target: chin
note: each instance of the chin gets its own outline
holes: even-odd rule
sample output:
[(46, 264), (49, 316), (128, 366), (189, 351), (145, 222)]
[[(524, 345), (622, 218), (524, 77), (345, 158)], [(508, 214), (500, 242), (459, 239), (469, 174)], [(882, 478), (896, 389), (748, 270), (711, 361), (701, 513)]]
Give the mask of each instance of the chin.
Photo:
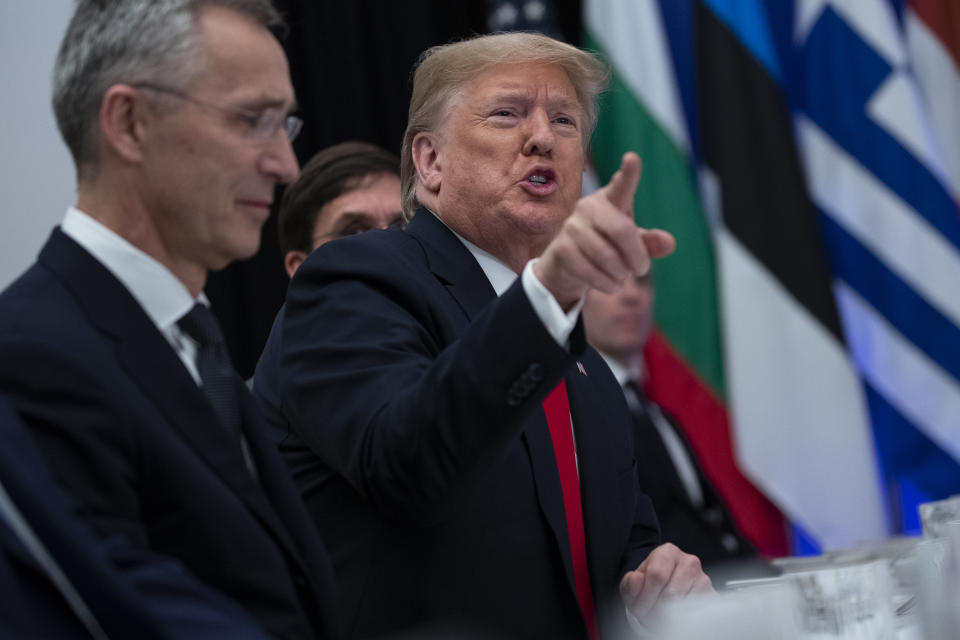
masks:
[(259, 234), (255, 240), (232, 246), (223, 251), (223, 265), (218, 268), (223, 268), (237, 260), (244, 260), (253, 257), (258, 252), (260, 244)]
[(534, 208), (526, 208), (519, 213), (514, 215), (514, 223), (520, 232), (531, 235), (538, 236), (548, 235), (551, 239), (559, 230), (566, 216), (558, 214), (555, 209), (546, 207), (536, 207)]

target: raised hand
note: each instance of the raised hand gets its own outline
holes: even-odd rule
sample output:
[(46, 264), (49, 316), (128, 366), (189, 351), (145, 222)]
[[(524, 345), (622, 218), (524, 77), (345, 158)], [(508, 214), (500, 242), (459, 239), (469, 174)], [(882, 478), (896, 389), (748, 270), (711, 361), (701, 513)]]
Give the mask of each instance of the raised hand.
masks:
[(535, 275), (564, 309), (569, 308), (590, 289), (611, 293), (619, 288), (626, 278), (640, 276), (648, 272), (652, 259), (663, 257), (673, 252), (676, 242), (672, 235), (663, 230), (638, 228), (634, 221), (633, 203), (640, 176), (641, 167), (640, 158), (632, 151), (623, 156), (620, 168), (613, 176), (608, 184), (596, 192), (579, 200), (574, 210), (534, 266)]

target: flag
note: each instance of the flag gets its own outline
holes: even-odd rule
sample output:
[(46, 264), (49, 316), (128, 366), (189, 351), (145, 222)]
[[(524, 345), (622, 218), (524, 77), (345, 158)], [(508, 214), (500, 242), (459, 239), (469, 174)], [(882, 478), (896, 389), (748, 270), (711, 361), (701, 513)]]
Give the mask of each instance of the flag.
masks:
[(700, 203), (690, 137), (665, 26), (656, 1), (610, 0), (585, 3), (586, 45), (601, 52), (612, 65), (611, 89), (604, 98), (592, 145), (593, 164), (604, 183), (618, 167), (624, 151), (638, 151), (643, 161), (643, 173), (634, 207), (639, 225), (669, 229), (677, 238), (677, 253), (655, 265), (654, 278), (657, 294), (655, 317), (657, 327), (648, 343), (645, 354), (650, 374), (649, 396), (676, 416), (707, 473), (731, 508), (732, 515), (746, 536), (766, 555), (786, 554), (785, 524), (778, 510), (742, 475), (734, 460), (722, 356), (713, 232)]
[[(693, 378), (719, 408), (710, 427), (680, 415), (708, 471), (741, 472), (821, 549), (840, 548), (916, 528), (915, 503), (960, 492), (960, 217), (956, 211), (960, 182), (960, 37), (960, 10), (952, 0), (667, 0), (586, 0), (584, 19), (589, 41), (612, 62), (615, 80), (592, 147), (601, 180), (609, 178), (623, 150), (634, 148), (644, 158), (644, 179), (636, 202), (638, 223), (676, 232), (678, 253), (656, 265), (658, 338), (649, 349), (651, 372), (667, 407), (678, 415), (702, 405), (701, 396), (686, 385)], [(742, 496), (721, 489), (737, 515)], [(742, 516), (737, 519), (752, 539), (759, 535)], [(716, 427), (729, 419), (729, 431)]]

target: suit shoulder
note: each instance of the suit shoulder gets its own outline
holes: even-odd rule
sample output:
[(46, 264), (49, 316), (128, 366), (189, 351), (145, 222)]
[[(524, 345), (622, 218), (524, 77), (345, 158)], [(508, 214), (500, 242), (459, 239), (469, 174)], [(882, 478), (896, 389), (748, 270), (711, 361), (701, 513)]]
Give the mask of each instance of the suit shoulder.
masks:
[(77, 323), (66, 321), (68, 317), (82, 313), (77, 301), (58, 279), (40, 264), (36, 263), (20, 276), (5, 290), (0, 295), (0, 331), (6, 339), (32, 336), (39, 337), (49, 333), (51, 338), (69, 333), (77, 329)]
[(407, 269), (426, 263), (426, 254), (418, 242), (402, 229), (395, 227), (382, 230), (375, 230), (338, 239), (324, 244), (311, 254), (300, 269), (306, 268), (306, 273), (317, 271), (350, 272), (385, 269)]

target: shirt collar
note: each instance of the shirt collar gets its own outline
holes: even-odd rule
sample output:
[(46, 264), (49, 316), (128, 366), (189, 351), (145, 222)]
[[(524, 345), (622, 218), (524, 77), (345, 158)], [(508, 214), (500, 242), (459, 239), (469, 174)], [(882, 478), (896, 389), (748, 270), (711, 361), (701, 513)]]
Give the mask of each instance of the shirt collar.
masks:
[(87, 214), (74, 207), (69, 207), (60, 229), (90, 253), (110, 271), (130, 292), (158, 328), (162, 331), (167, 330), (192, 308), (196, 302), (209, 303), (203, 293), (195, 300), (180, 280), (163, 265)]
[(605, 361), (619, 384), (624, 386), (631, 381), (640, 381), (643, 377), (643, 362), (641, 357), (633, 358), (629, 366), (626, 366), (608, 354), (598, 350), (598, 352)]
[[(494, 256), (464, 238), (452, 229), (447, 227), (465, 246), (477, 261), (482, 270), (498, 296), (502, 295), (515, 281), (518, 275)], [(446, 226), (439, 217), (433, 214), (442, 223)]]

